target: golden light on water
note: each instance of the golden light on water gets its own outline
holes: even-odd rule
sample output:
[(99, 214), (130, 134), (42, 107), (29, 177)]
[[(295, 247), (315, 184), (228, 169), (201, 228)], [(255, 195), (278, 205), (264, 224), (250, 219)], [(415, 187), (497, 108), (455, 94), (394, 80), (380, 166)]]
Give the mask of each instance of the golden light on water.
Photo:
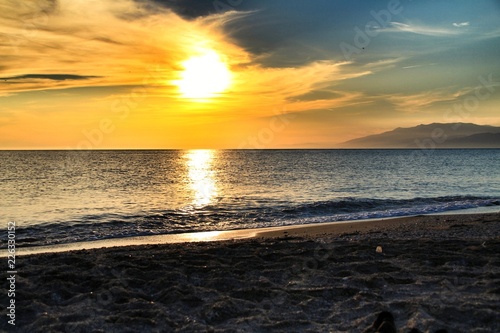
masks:
[(204, 99), (214, 97), (223, 92), (228, 88), (231, 82), (231, 73), (226, 64), (222, 61), (220, 56), (213, 50), (206, 50), (200, 55), (193, 56), (182, 63), (184, 70), (181, 74), (181, 79), (173, 82), (178, 86), (181, 97), (195, 99)]
[(192, 204), (195, 208), (199, 208), (211, 204), (217, 196), (217, 188), (213, 168), (214, 150), (191, 150), (185, 153), (186, 163), (188, 170), (188, 176), (189, 186), (192, 192)]

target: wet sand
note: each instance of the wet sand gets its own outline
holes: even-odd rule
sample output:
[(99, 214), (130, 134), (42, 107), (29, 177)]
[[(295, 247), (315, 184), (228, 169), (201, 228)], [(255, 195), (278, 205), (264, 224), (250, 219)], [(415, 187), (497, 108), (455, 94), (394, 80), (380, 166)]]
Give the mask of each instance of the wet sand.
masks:
[[(500, 214), (426, 216), (361, 223), (350, 223), (276, 229), (253, 233), (252, 238), (234, 240), (129, 246), (21, 256), (17, 259), (16, 294), (16, 331), (21, 332), (360, 332), (371, 325), (378, 312), (386, 310), (393, 312), (400, 333), (417, 326), (422, 332), (445, 328), (450, 332), (499, 332), (500, 280)], [(4, 301), (0, 330), (10, 330)], [(6, 284), (2, 284), (1, 295), (7, 295)]]

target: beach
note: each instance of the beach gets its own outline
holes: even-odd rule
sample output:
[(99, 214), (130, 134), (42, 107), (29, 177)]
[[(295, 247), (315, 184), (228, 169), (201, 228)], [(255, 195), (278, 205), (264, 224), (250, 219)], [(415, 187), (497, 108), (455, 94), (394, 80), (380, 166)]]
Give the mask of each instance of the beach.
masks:
[[(361, 332), (371, 324), (379, 312), (386, 310), (393, 313), (400, 333), (415, 327), (426, 333), (444, 328), (451, 332), (498, 332), (500, 328), (498, 318), (500, 303), (500, 213), (462, 215), (430, 215), (361, 223), (346, 223), (295, 227), (257, 232), (248, 238), (216, 241), (127, 246), (19, 256), (16, 262), (16, 332)], [(12, 330), (3, 305), (0, 331)], [(1, 292), (7, 294), (5, 282)]]
[(177, 332), (500, 333), (500, 61), (500, 1), (460, 1), (148, 0), (109, 0), (91, 1), (52, 0), (0, 1), (0, 225), (0, 260), (3, 273), (0, 285), (0, 332), (51, 333)]

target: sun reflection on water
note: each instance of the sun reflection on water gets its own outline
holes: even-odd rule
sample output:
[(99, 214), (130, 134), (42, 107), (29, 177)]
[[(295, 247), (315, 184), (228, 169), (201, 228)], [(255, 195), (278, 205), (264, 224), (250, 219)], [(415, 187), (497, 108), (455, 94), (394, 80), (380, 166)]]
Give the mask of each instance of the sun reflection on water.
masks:
[(186, 152), (185, 158), (188, 171), (188, 176), (189, 186), (193, 194), (193, 199), (192, 204), (196, 209), (213, 203), (217, 195), (217, 188), (213, 170), (214, 150), (191, 150)]

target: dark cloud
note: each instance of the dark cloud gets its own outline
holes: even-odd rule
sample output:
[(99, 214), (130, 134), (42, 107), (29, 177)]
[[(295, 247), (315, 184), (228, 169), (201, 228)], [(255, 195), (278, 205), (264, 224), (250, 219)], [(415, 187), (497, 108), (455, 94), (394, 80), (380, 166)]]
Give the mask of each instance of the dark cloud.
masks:
[[(238, 5), (246, 0), (173, 0), (154, 0), (154, 2), (168, 8), (180, 16), (186, 19), (194, 19), (200, 17), (207, 16), (215, 13), (228, 11), (231, 10), (237, 10)], [(141, 0), (136, 1), (140, 3), (144, 3), (147, 1)]]
[(265, 67), (300, 67), (320, 60), (339, 61), (346, 60), (339, 47), (342, 42), (352, 43), (356, 33), (355, 26), (364, 27), (368, 22), (374, 20), (369, 12), (380, 10), (388, 6), (386, 1), (372, 1), (368, 3), (360, 0), (342, 1), (320, 0), (313, 1), (283, 0), (268, 1), (262, 0), (245, 0), (237, 10), (249, 11), (253, 13), (226, 23), (225, 30), (237, 44), (256, 56), (256, 62)]
[(341, 9), (342, 4), (323, 1), (317, 1), (314, 5), (304, 2), (290, 1), (286, 2), (280, 1), (274, 1), (270, 3), (259, 1), (252, 1), (255, 7), (243, 8), (247, 10), (257, 10), (253, 14), (228, 23), (225, 28), (227, 32), (238, 44), (249, 52), (257, 56), (257, 62), (264, 67), (298, 67), (319, 60), (332, 59), (333, 55), (332, 50), (336, 45), (337, 34), (328, 36), (328, 31), (332, 30), (339, 22), (335, 17)]
[(100, 76), (87, 76), (67, 74), (27, 74), (23, 75), (9, 77), (4, 77), (0, 78), (0, 80), (7, 81), (17, 81), (21, 80), (25, 83), (25, 80), (34, 79), (43, 79), (56, 81), (75, 80), (84, 80), (93, 78), (97, 78)]
[(94, 40), (95, 40), (106, 43), (118, 45), (122, 45), (124, 44), (113, 39), (106, 37), (95, 37)]

